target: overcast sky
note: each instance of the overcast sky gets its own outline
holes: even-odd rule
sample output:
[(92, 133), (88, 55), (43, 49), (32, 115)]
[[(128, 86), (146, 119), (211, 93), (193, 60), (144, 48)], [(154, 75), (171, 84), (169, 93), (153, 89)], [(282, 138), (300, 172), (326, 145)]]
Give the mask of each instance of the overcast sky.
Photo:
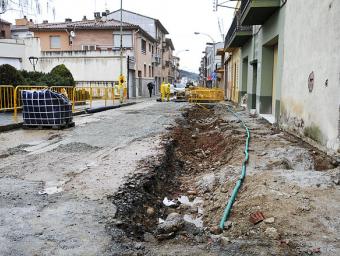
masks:
[[(148, 16), (159, 19), (169, 32), (168, 37), (172, 38), (175, 48), (175, 54), (185, 49), (189, 49), (189, 52), (182, 52), (178, 54), (181, 59), (181, 68), (189, 71), (198, 72), (202, 52), (205, 47), (205, 43), (211, 41), (208, 37), (201, 35), (194, 35), (195, 31), (206, 33), (212, 36), (216, 42), (222, 41), (222, 37), (219, 29), (218, 20), (220, 19), (221, 27), (225, 35), (233, 18), (233, 9), (219, 8), (217, 12), (213, 12), (213, 0), (123, 0), (123, 8), (129, 10)], [(55, 5), (56, 17), (55, 22), (64, 21), (65, 18), (71, 18), (74, 20), (79, 20), (85, 15), (89, 18), (93, 18), (93, 11), (104, 11), (106, 7), (111, 11), (116, 10), (120, 8), (120, 0), (49, 0), (49, 12), (47, 12), (47, 0), (41, 0), (42, 4), (42, 10), (41, 15), (35, 16), (28, 15), (28, 18), (41, 21), (47, 18), (50, 22), (54, 22), (51, 6)], [(15, 18), (21, 15), (19, 11), (9, 11), (0, 17), (4, 19), (13, 22)]]

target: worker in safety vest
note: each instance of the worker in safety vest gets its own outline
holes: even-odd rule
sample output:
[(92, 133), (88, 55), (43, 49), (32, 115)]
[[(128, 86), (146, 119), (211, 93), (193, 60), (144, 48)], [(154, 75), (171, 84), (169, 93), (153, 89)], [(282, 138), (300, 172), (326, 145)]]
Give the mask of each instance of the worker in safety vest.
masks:
[(168, 103), (170, 99), (170, 84), (169, 82), (166, 86), (166, 96)]
[(160, 87), (161, 96), (161, 100), (163, 103), (166, 96), (166, 86), (164, 82), (163, 81)]
[(118, 91), (120, 96), (120, 103), (123, 103), (124, 97), (124, 91), (125, 83), (125, 79), (124, 75), (121, 74), (119, 77)]

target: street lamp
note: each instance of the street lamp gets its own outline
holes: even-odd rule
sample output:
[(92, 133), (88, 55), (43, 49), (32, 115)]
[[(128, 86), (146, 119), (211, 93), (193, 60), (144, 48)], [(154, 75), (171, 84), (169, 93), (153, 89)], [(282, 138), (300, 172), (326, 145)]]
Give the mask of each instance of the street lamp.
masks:
[(35, 67), (37, 63), (39, 58), (38, 57), (34, 57), (33, 56), (29, 57), (29, 60), (31, 64), (33, 67), (34, 71), (36, 71)]
[[(208, 37), (213, 43), (213, 68), (215, 65), (215, 53), (216, 55), (215, 50), (216, 43), (212, 36), (211, 36), (208, 34), (200, 32), (194, 32), (195, 35), (203, 35)], [(214, 68), (212, 70), (214, 73)]]

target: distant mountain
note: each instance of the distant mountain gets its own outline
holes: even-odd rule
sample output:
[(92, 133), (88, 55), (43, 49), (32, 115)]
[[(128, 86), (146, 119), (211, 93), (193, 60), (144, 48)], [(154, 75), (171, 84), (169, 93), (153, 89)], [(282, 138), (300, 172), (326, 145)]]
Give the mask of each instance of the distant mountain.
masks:
[(186, 77), (190, 80), (194, 80), (197, 81), (199, 77), (199, 74), (183, 70), (180, 69), (179, 71), (180, 75), (180, 77)]

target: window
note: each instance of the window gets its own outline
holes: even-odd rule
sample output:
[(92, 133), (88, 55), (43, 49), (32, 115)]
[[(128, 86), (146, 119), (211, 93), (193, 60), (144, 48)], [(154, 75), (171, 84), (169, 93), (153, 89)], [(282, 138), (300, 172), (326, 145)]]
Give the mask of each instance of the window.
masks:
[(141, 52), (144, 54), (146, 54), (146, 41), (143, 39), (141, 39)]
[[(125, 48), (131, 48), (133, 47), (132, 42), (132, 34), (123, 34), (122, 37), (122, 47)], [(113, 42), (114, 48), (120, 48), (120, 34), (114, 34), (113, 37)]]
[(152, 77), (154, 77), (154, 66), (152, 66)]
[(151, 77), (151, 66), (149, 64), (149, 77)]
[(146, 64), (144, 64), (144, 77), (146, 77), (147, 76), (146, 71)]
[(152, 44), (152, 54), (154, 54), (154, 46)]
[(1, 40), (2, 39), (6, 37), (6, 34), (4, 30), (1, 30), (0, 35)]
[(50, 48), (53, 49), (60, 49), (61, 47), (61, 45), (60, 36), (50, 36)]
[(95, 51), (96, 49), (96, 45), (82, 45), (82, 50), (89, 51)]
[(151, 44), (149, 42), (149, 52), (151, 52)]

